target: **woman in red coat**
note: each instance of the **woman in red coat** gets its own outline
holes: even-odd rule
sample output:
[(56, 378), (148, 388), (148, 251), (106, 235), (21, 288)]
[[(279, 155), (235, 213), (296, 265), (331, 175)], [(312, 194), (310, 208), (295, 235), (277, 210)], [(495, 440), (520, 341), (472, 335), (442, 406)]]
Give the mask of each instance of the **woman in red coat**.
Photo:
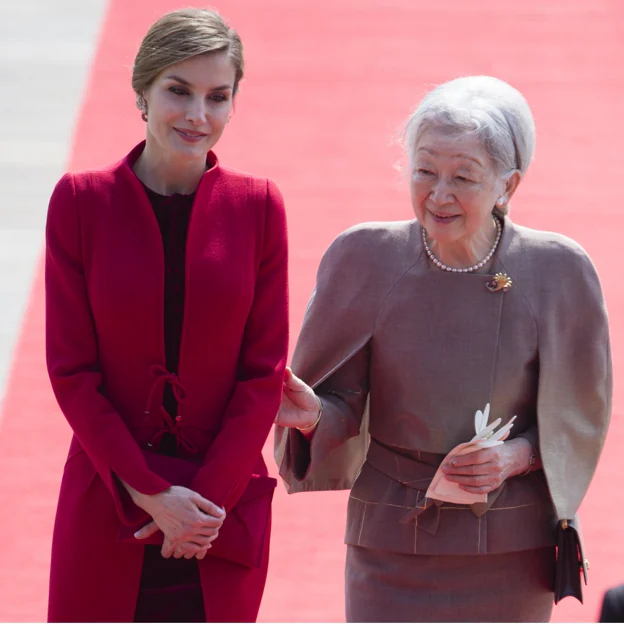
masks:
[(229, 119), (243, 69), (242, 46), (237, 34), (213, 11), (190, 9), (170, 13), (153, 24), (141, 45), (133, 69), (133, 87), (147, 127), (146, 139), (119, 162), (103, 170), (64, 175), (50, 200), (46, 236), (47, 364), (55, 396), (74, 433), (63, 477), (53, 538), (49, 610), (49, 621), (255, 621), (267, 573), (271, 500), (276, 481), (268, 477), (261, 451), (279, 406), (287, 348), (287, 251), (285, 213), (280, 193), (271, 181), (224, 169), (212, 151)]

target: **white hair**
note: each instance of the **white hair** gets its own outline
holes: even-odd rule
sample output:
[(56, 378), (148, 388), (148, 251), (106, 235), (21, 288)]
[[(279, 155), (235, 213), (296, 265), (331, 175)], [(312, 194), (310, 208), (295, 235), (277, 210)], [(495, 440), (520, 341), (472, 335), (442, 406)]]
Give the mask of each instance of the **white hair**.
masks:
[(526, 100), (518, 90), (502, 80), (487, 76), (469, 76), (455, 79), (440, 85), (427, 93), (406, 123), (403, 135), (403, 146), (412, 165), (417, 143), (425, 130), (432, 126), (444, 127), (452, 131), (473, 133), (480, 137), (486, 150), (491, 158), (497, 174), (502, 175), (518, 170), (522, 175), (526, 172), (533, 155), (535, 140), (535, 126), (533, 116)]

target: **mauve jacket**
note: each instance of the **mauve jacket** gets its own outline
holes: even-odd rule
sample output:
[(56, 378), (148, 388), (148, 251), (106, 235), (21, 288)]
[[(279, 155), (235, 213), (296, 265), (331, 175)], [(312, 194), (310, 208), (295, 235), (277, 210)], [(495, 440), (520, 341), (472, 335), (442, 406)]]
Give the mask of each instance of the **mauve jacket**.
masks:
[[(292, 362), (294, 372), (313, 387), (324, 403), (324, 412), (310, 444), (295, 430), (276, 429), (275, 452), (280, 471), (289, 492), (352, 488), (349, 500), (346, 543), (402, 553), (435, 554), (480, 554), (509, 552), (554, 545), (556, 519), (573, 519), (595, 471), (609, 422), (612, 380), (607, 316), (597, 274), (587, 254), (573, 241), (561, 235), (520, 227), (505, 217), (503, 234), (490, 274), (444, 272), (428, 264), (418, 221), (362, 224), (338, 236), (322, 260)], [(538, 444), (544, 469), (509, 479), (482, 504), (467, 506), (436, 504), (424, 495), (441, 459), (456, 445), (474, 436), (474, 412), (491, 402), (491, 420), (500, 416), (503, 424), (517, 414), (510, 438), (521, 434)], [(492, 292), (486, 286), (498, 272), (514, 280), (509, 290)]]
[[(150, 519), (133, 503), (118, 479), (149, 495), (168, 488), (171, 482), (151, 469), (146, 452), (166, 429), (176, 434), (182, 454), (202, 462), (189, 486), (229, 512), (221, 534), (199, 566), (208, 621), (255, 619), (264, 583), (270, 526), (270, 500), (276, 480), (268, 478), (261, 452), (279, 406), (288, 339), (286, 216), (281, 196), (273, 182), (222, 168), (212, 152), (208, 155), (209, 167), (198, 187), (188, 230), (185, 308), (178, 371), (166, 371), (164, 337), (164, 253), (160, 231), (144, 188), (131, 169), (144, 147), (143, 142), (121, 161), (104, 170), (63, 176), (51, 197), (46, 229), (46, 343), (48, 372), (58, 402), (74, 433), (62, 481), (53, 540), (50, 588), (49, 619), (53, 621), (132, 621), (139, 586), (144, 546), (132, 538), (132, 530)], [(162, 404), (163, 388), (168, 382), (179, 400), (179, 417), (168, 422)], [(241, 542), (256, 553), (255, 560), (240, 566)]]

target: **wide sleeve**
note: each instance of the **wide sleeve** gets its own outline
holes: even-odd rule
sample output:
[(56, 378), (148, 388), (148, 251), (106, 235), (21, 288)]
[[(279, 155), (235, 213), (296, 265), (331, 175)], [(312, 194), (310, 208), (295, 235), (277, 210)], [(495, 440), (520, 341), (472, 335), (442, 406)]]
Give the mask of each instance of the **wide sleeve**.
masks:
[(46, 227), (45, 281), (46, 305), (46, 355), (48, 371), (52, 387), (60, 408), (80, 443), (113, 497), (118, 514), (123, 523), (132, 524), (147, 519), (147, 514), (134, 505), (118, 477), (137, 490), (147, 494), (155, 494), (169, 487), (170, 483), (150, 471), (139, 447), (119, 414), (101, 392), (102, 380), (98, 355), (97, 339), (82, 258), (82, 241), (78, 205), (73, 177), (68, 173), (58, 183), (50, 199)]
[(332, 452), (359, 435), (366, 409), (369, 390), (370, 343), (368, 343), (317, 387), (315, 392), (322, 402), (323, 406), (322, 416), (312, 436), (309, 440), (296, 429), (291, 429), (289, 433), (290, 452), (292, 459), (292, 470), (295, 478), (299, 481), (303, 481), (317, 471)]
[(288, 263), (286, 218), (283, 200), (277, 188), (272, 182), (268, 182), (262, 254), (257, 274), (253, 302), (246, 324), (240, 356), (238, 380), (223, 416), (221, 428), (205, 457), (202, 465), (190, 487), (206, 498), (228, 510), (232, 508), (246, 489), (273, 423), (280, 403), (288, 346)]
[(543, 465), (554, 506), (560, 519), (573, 519), (594, 475), (606, 436), (611, 410), (612, 382), (612, 367), (607, 314), (599, 280), (592, 262), (580, 247), (573, 246), (551, 258), (547, 275), (560, 277), (544, 285), (535, 302), (539, 341), (539, 382), (537, 411), (540, 448)]
[(340, 235), (324, 254), (318, 269), (315, 289), (308, 304), (292, 361), (292, 371), (316, 391), (323, 402), (323, 414), (310, 444), (296, 429), (276, 426), (274, 446), (275, 458), (282, 478), (289, 493), (346, 489), (351, 487), (363, 463), (369, 442), (367, 401), (370, 347), (377, 310), (393, 283), (383, 277), (371, 281), (365, 258), (375, 256), (371, 251), (374, 241), (367, 231), (351, 230)]

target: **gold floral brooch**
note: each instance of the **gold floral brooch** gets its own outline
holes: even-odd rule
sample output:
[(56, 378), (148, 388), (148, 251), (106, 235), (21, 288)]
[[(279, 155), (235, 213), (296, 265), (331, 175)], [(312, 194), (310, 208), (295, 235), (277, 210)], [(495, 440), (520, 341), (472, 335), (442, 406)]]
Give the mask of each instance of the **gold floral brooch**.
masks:
[(486, 288), (491, 292), (496, 292), (501, 290), (505, 292), (509, 291), (513, 283), (511, 278), (507, 274), (503, 273), (496, 273), (492, 280), (491, 280), (486, 283)]

